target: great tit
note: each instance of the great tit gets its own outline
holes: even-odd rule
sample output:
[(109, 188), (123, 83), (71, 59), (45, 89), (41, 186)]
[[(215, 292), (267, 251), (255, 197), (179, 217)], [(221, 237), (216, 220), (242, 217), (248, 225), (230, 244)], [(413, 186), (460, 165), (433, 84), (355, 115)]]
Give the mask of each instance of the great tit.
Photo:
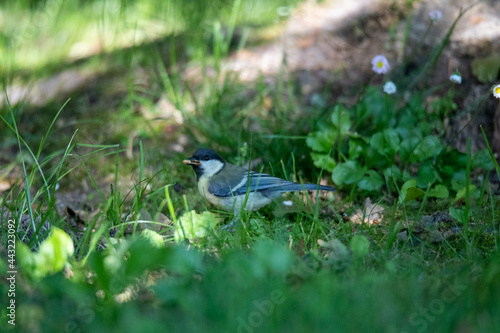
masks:
[(329, 186), (312, 184), (301, 184), (288, 181), (262, 173), (258, 173), (226, 162), (214, 150), (202, 148), (197, 150), (189, 159), (183, 160), (183, 163), (192, 166), (197, 177), (198, 189), (199, 193), (211, 203), (225, 210), (233, 211), (236, 215), (242, 208), (245, 203), (244, 210), (256, 210), (270, 203), (284, 192), (288, 192), (306, 190), (316, 190), (335, 191), (335, 188)]

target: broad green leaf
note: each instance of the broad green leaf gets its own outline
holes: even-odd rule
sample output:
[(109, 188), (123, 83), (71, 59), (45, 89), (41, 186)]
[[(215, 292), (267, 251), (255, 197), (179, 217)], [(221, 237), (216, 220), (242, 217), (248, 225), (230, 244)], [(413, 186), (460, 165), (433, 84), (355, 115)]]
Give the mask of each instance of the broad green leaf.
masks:
[(349, 148), (348, 153), (349, 159), (355, 160), (356, 159), (361, 156), (366, 154), (366, 143), (361, 139), (356, 139), (351, 137), (349, 140), (348, 144)]
[(415, 179), (408, 179), (401, 187), (401, 193), (402, 193), (411, 187), (413, 187), (417, 186), (417, 180)]
[(408, 189), (405, 197), (405, 201), (407, 202), (418, 198), (424, 195), (425, 193), (424, 191), (416, 187), (412, 187)]
[(376, 191), (380, 190), (380, 189), (384, 183), (383, 179), (382, 178), (376, 171), (372, 170), (368, 170), (366, 175), (359, 181), (358, 186), (360, 189), (370, 191)]
[(364, 257), (369, 253), (369, 242), (367, 238), (365, 236), (361, 235), (356, 235), (351, 239), (350, 243), (350, 247), (352, 252), (354, 256), (359, 258)]
[(37, 263), (36, 260), (36, 253), (32, 253), (28, 246), (24, 243), (19, 241), (16, 244), (16, 259), (18, 262), (20, 267), (25, 271), (32, 276), (37, 275), (36, 272)]
[(384, 138), (382, 132), (378, 132), (373, 135), (370, 140), (370, 144), (379, 154), (384, 155), (386, 155), (385, 154), (384, 150), (385, 146)]
[(199, 214), (194, 211), (189, 211), (180, 217), (177, 222), (175, 226), (174, 237), (176, 242), (180, 242), (186, 239), (204, 238), (208, 234), (211, 229), (213, 229), (218, 222), (218, 219), (211, 213), (207, 211)]
[(437, 99), (431, 103), (432, 107), (432, 111), (436, 113), (442, 113), (449, 109), (455, 110), (457, 109), (457, 105), (451, 100), (450, 100), (448, 96), (446, 96)]
[(339, 163), (335, 168), (332, 173), (332, 179), (334, 183), (340, 186), (344, 184), (352, 184), (356, 183), (361, 180), (364, 175), (366, 171), (366, 167), (362, 167), (355, 161), (348, 161), (344, 163)]
[(155, 247), (163, 247), (164, 243), (163, 237), (161, 235), (154, 231), (149, 229), (146, 229), (142, 231), (141, 236), (149, 241), (149, 243)]
[(56, 227), (51, 227), (51, 233), (47, 239), (43, 241), (40, 246), (37, 259), (43, 261), (49, 272), (54, 273), (62, 270), (66, 264), (68, 259), (74, 252), (74, 245), (70, 236), (62, 230)]
[(393, 178), (396, 180), (397, 180), (401, 179), (402, 175), (400, 169), (395, 165), (393, 165), (385, 169), (384, 170), (383, 172), (384, 176), (390, 179)]
[(376, 151), (382, 155), (392, 158), (395, 153), (399, 150), (401, 140), (399, 135), (397, 131), (393, 129), (386, 129), (385, 131), (379, 132), (375, 134), (371, 137), (370, 144)]
[(453, 172), (452, 176), (451, 185), (453, 190), (458, 192), (461, 188), (465, 187), (466, 183), (466, 170), (464, 169), (460, 169), (460, 170)]
[(16, 245), (17, 256), (20, 265), (26, 272), (36, 279), (45, 277), (46, 275), (56, 273), (62, 270), (67, 263), (68, 259), (74, 252), (74, 247), (73, 242), (69, 235), (62, 230), (56, 227), (52, 227), (49, 237), (42, 242), (38, 252), (33, 252), (23, 243), (19, 241)]
[(332, 123), (334, 124), (337, 129), (340, 129), (340, 135), (343, 136), (348, 133), (350, 128), (351, 128), (350, 111), (344, 107), (340, 105), (336, 105), (332, 114), (331, 119)]
[(468, 217), (463, 208), (457, 209), (453, 207), (449, 207), (449, 212), (452, 218), (459, 222), (463, 224), (467, 224), (470, 219), (471, 215), (471, 211), (469, 211)]
[(408, 170), (404, 170), (402, 176), (403, 181), (405, 181), (405, 182), (409, 180), (413, 179), (413, 177)]
[(420, 166), (418, 170), (417, 181), (417, 186), (423, 188), (427, 188), (427, 187), (430, 183), (431, 185), (438, 179), (437, 172), (434, 167), (431, 161), (424, 161)]
[(391, 119), (390, 115), (391, 114), (387, 111), (392, 109), (393, 102), (393, 98), (385, 98), (387, 97), (382, 91), (379, 87), (372, 86), (368, 86), (363, 97), (362, 102), (364, 105), (368, 114), (371, 115), (369, 125), (374, 131), (380, 131), (384, 129), (389, 127)]
[(423, 161), (431, 157), (438, 156), (442, 149), (441, 143), (437, 137), (433, 136), (427, 136), (418, 144), (413, 152), (413, 156), (414, 156), (416, 161)]
[(329, 172), (332, 172), (336, 165), (335, 161), (330, 155), (312, 152), (311, 153), (311, 157), (313, 161), (315, 166), (319, 168), (323, 168), (325, 170)]
[(454, 149), (447, 151), (443, 151), (439, 156), (438, 161), (439, 159), (439, 164), (446, 166), (451, 166), (453, 170), (454, 168), (455, 170), (457, 166), (465, 166), (467, 162), (467, 156), (466, 154), (461, 152), (456, 149)]
[(127, 240), (129, 248), (127, 252), (127, 260), (123, 262), (123, 256), (119, 257), (123, 266), (123, 274), (129, 279), (133, 279), (140, 276), (147, 270), (156, 267), (165, 265), (165, 261), (169, 256), (171, 248), (167, 248), (146, 238), (142, 233), (139, 237)]
[(475, 153), (473, 158), (472, 161), (472, 167), (475, 167), (484, 169), (489, 171), (494, 169), (494, 164), (487, 149), (483, 149)]
[(411, 179), (407, 181), (406, 181), (401, 188), (401, 190), (399, 200), (401, 203), (410, 201), (422, 196), (426, 193), (420, 189), (416, 187), (417, 180), (415, 179)]
[(402, 162), (410, 162), (413, 152), (419, 143), (420, 139), (416, 137), (411, 137), (402, 141), (400, 145), (399, 155)]
[(381, 169), (389, 166), (388, 164), (392, 165), (394, 163), (393, 161), (388, 159), (386, 156), (381, 154), (370, 145), (367, 148), (365, 157), (365, 161), (367, 168), (374, 169)]
[[(457, 193), (455, 199), (455, 201), (457, 201), (461, 199), (464, 199), (466, 195), (467, 187), (464, 187), (457, 191)], [(473, 194), (473, 193), (476, 189), (476, 185), (469, 185), (469, 192), (472, 198)]]
[(310, 133), (306, 139), (306, 143), (313, 151), (319, 152), (328, 153), (331, 149), (333, 145), (336, 140), (337, 134), (333, 128), (330, 128), (315, 132)]
[(392, 129), (387, 129), (383, 131), (383, 133), (384, 139), (387, 144), (389, 148), (389, 153), (393, 155), (394, 154), (398, 151), (400, 147), (401, 139), (399, 134), (396, 130)]
[(340, 260), (347, 258), (349, 256), (349, 252), (346, 246), (338, 239), (332, 239), (327, 242), (324, 241), (319, 239), (318, 243), (321, 247), (328, 248), (331, 252), (329, 255), (330, 258), (330, 255), (335, 259)]
[(473, 75), (477, 77), (480, 82), (484, 83), (491, 83), (495, 81), (498, 77), (500, 69), (500, 54), (494, 54), (484, 58), (477, 58), (472, 61), (471, 64)]
[(448, 198), (449, 196), (449, 192), (446, 186), (439, 184), (441, 185), (437, 185), (433, 188), (429, 190), (428, 195), (429, 197), (442, 198)]

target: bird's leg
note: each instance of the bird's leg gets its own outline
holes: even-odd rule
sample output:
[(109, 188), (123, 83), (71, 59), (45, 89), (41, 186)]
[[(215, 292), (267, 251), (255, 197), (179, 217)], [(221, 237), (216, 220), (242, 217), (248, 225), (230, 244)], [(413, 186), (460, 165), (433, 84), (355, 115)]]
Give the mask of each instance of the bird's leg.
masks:
[(226, 231), (233, 232), (234, 230), (234, 226), (235, 222), (239, 219), (236, 217), (232, 219), (231, 222), (223, 227), (221, 228), (224, 230), (228, 230)]
[(232, 232), (234, 231), (235, 222), (237, 222), (240, 217), (240, 209), (236, 209), (235, 207), (233, 218), (230, 223), (223, 227), (222, 229), (225, 230)]

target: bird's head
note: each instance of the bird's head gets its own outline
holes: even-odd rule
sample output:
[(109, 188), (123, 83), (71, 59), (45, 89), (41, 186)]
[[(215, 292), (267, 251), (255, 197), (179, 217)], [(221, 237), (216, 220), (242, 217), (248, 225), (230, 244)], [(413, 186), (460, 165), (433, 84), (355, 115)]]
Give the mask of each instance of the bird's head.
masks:
[(193, 156), (183, 161), (184, 164), (192, 166), (196, 174), (198, 179), (203, 176), (211, 177), (219, 172), (225, 165), (225, 161), (214, 151), (210, 149), (202, 148), (197, 150), (196, 150)]

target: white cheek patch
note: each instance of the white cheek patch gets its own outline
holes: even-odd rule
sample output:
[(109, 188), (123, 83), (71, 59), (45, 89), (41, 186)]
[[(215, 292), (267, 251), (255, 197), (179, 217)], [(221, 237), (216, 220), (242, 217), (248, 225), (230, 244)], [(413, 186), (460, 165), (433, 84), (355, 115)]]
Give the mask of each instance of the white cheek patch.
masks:
[(203, 169), (204, 173), (204, 176), (210, 177), (216, 174), (223, 168), (224, 164), (221, 162), (217, 160), (211, 160), (207, 161), (201, 161), (201, 165)]

